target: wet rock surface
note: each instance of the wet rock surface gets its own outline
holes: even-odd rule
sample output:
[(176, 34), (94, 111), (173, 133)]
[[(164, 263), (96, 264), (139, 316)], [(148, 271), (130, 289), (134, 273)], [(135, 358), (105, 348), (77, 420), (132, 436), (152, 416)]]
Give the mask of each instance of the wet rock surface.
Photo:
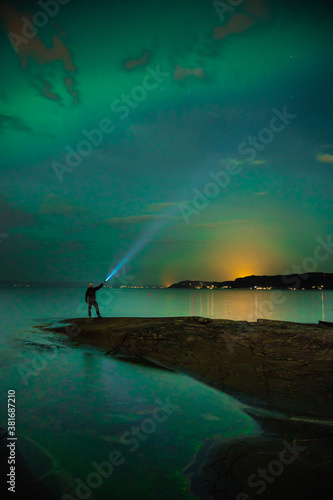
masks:
[(198, 498), (247, 500), (259, 497), (263, 499), (329, 499), (333, 490), (332, 478), (333, 452), (333, 328), (329, 325), (301, 324), (281, 321), (259, 320), (255, 323), (192, 317), (175, 318), (107, 318), (90, 320), (79, 318), (64, 321), (64, 325), (51, 329), (70, 337), (72, 344), (87, 344), (103, 349), (106, 355), (145, 360), (150, 363), (188, 373), (202, 381), (233, 395), (250, 406), (247, 412), (260, 423), (263, 431), (262, 438), (245, 439), (214, 444), (209, 450), (204, 465), (193, 465), (189, 474), (192, 492)]
[(333, 417), (333, 328), (322, 325), (302, 324), (289, 322), (262, 320), (253, 323), (193, 317), (179, 318), (106, 318), (89, 320), (82, 318), (65, 320), (66, 325), (51, 329), (67, 335), (77, 344), (87, 344), (103, 349), (106, 354), (114, 356), (122, 355), (143, 357), (173, 368), (186, 372), (216, 387), (267, 408), (284, 411), (290, 414), (321, 418)]

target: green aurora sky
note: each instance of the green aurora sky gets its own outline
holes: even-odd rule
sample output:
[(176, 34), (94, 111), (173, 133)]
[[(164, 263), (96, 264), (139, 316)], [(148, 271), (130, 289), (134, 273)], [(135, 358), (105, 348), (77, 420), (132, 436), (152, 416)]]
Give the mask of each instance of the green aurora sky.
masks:
[[(103, 280), (140, 240), (124, 271), (132, 276), (132, 283), (165, 285), (185, 279), (223, 280), (251, 274), (281, 274), (313, 255), (318, 236), (326, 240), (332, 232), (333, 106), (332, 73), (332, 6), (325, 2), (244, 0), (223, 15), (207, 0), (184, 2), (169, 0), (134, 2), (71, 0), (58, 6), (58, 12), (30, 39), (21, 40), (15, 51), (13, 34), (21, 34), (25, 21), (43, 10), (38, 2), (11, 1), (0, 1), (1, 45), (0, 116), (1, 183), (0, 200), (1, 212), (0, 279), (51, 281)], [(224, 170), (231, 164), (236, 172), (225, 187), (201, 209), (192, 211), (186, 222), (182, 214), (192, 209), (196, 190), (202, 192), (211, 180), (210, 173)], [(98, 128), (102, 120), (110, 129), (74, 169), (66, 165), (67, 147), (76, 149), (86, 132)], [(269, 126), (276, 110), (282, 112), (285, 106), (292, 119), (252, 156), (243, 144)], [(333, 258), (318, 263), (318, 271), (333, 272)], [(138, 99), (125, 108), (119, 104), (134, 92)], [(149, 81), (149, 90), (136, 89)], [(150, 76), (158, 71), (162, 77)]]

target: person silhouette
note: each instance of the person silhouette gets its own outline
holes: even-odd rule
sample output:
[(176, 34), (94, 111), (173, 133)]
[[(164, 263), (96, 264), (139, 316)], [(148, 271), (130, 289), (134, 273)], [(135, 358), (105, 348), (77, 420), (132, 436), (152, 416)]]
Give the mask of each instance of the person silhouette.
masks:
[(93, 305), (95, 307), (98, 318), (102, 318), (101, 317), (98, 305), (96, 299), (96, 291), (99, 290), (103, 286), (105, 282), (102, 283), (102, 284), (96, 287), (93, 286), (93, 283), (89, 283), (85, 296), (85, 300), (88, 305), (88, 316), (91, 317), (91, 309)]

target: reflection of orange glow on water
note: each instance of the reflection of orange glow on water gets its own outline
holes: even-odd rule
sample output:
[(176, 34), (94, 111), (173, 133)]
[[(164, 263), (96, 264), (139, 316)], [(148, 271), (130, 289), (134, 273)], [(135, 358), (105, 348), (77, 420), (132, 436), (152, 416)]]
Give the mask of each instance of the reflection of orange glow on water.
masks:
[(271, 291), (242, 290), (196, 290), (191, 293), (190, 298), (190, 308), (192, 316), (199, 316), (213, 318), (220, 318), (241, 321), (256, 322), (258, 318), (273, 319), (278, 319), (276, 308), (280, 312), (279, 306), (276, 306), (273, 300)]

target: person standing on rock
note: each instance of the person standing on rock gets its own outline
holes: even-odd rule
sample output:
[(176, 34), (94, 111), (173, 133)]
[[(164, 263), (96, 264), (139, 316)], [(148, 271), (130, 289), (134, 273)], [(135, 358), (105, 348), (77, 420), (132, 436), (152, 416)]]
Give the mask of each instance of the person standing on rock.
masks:
[(89, 283), (85, 296), (85, 300), (88, 305), (88, 316), (91, 317), (91, 307), (93, 306), (95, 307), (98, 318), (102, 318), (101, 317), (98, 305), (96, 299), (96, 294), (95, 296), (96, 291), (100, 289), (104, 285), (104, 281), (102, 284), (97, 287), (93, 287), (93, 283)]

